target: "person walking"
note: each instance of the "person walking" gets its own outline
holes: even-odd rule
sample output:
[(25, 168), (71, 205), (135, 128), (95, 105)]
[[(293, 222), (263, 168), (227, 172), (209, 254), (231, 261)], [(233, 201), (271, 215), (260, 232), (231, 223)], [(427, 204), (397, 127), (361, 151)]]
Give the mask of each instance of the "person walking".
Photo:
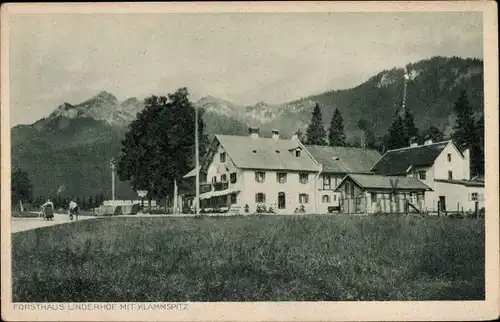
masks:
[(70, 203), (69, 206), (69, 214), (70, 220), (73, 220), (73, 215), (77, 216), (78, 214), (78, 206), (76, 202), (75, 202), (73, 198), (72, 198)]
[(48, 198), (46, 203), (45, 203), (41, 206), (43, 214), (44, 214), (44, 219), (47, 220), (53, 221), (54, 215), (54, 206), (53, 202)]

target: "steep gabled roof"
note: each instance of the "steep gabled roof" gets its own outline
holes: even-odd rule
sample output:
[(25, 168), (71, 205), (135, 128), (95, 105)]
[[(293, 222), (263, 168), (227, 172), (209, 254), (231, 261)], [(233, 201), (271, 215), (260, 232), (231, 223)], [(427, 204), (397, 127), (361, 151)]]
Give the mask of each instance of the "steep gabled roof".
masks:
[(405, 174), (407, 170), (412, 166), (417, 166), (432, 165), (434, 162), (444, 149), (451, 141), (444, 141), (415, 147), (410, 147), (387, 151), (377, 163), (373, 167), (371, 170), (377, 174), (386, 175), (394, 175)]
[(305, 145), (306, 148), (316, 160), (318, 162), (323, 165), (323, 172), (346, 173), (369, 173), (371, 168), (381, 158), (381, 154), (377, 151), (368, 149), (347, 147), (333, 147), (327, 146)]
[(362, 188), (379, 189), (393, 189), (392, 181), (396, 190), (431, 190), (428, 186), (416, 178), (399, 176), (398, 177), (392, 176), (375, 175), (363, 174), (347, 174), (343, 179), (336, 189), (338, 191), (343, 182), (349, 178)]
[(215, 138), (220, 143), (235, 166), (239, 168), (277, 170), (314, 171), (318, 171), (318, 166), (308, 153), (303, 151), (298, 158), (293, 151), (297, 148), (302, 148), (301, 144), (295, 140), (264, 138), (252, 138), (248, 136), (216, 135)]

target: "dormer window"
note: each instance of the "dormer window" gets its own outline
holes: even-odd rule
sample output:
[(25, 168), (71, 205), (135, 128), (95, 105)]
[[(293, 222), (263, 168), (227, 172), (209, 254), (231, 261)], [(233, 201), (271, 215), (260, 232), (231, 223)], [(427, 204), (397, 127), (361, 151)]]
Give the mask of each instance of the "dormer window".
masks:
[(296, 149), (295, 151), (295, 155), (296, 157), (300, 157), (301, 155), (301, 150), (300, 149)]
[(278, 154), (281, 152), (278, 150), (274, 151)]
[(251, 151), (254, 153), (256, 153), (258, 151), (255, 149)]
[(226, 161), (226, 154), (227, 153), (223, 152), (221, 153), (220, 154), (220, 162), (223, 163)]

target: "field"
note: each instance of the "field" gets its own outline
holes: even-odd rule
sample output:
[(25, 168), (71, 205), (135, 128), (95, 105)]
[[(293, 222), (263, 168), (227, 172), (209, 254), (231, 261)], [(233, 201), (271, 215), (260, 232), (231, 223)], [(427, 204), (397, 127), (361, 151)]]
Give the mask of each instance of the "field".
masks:
[(476, 219), (460, 219), (383, 216), (266, 216), (209, 218), (103, 218), (17, 233), (13, 235), (13, 302), (75, 301), (100, 302), (125, 301), (250, 301), (425, 300), (484, 300), (484, 221)]

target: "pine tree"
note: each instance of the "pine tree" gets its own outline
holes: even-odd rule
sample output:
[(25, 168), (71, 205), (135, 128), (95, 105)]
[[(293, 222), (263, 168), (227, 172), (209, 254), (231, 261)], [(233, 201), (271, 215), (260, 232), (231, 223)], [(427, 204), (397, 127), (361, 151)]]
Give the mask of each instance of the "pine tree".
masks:
[(326, 134), (323, 124), (322, 118), (322, 114), (320, 109), (319, 104), (316, 104), (312, 113), (311, 121), (308, 127), (306, 132), (307, 138), (306, 144), (311, 145), (327, 145)]
[(344, 130), (344, 125), (342, 116), (339, 110), (337, 109), (336, 109), (332, 117), (331, 123), (330, 125), (328, 139), (329, 137), (329, 145), (332, 146), (345, 146), (346, 144), (346, 136)]
[(470, 148), (471, 167), (471, 174), (476, 175), (484, 172), (484, 155), (481, 146), (481, 132), (484, 132), (484, 124), (479, 123), (475, 123), (472, 107), (469, 102), (466, 94), (464, 90), (462, 90), (455, 104), (454, 109), (456, 116), (456, 122), (452, 136), (453, 140), (460, 148), (466, 147)]
[(456, 123), (454, 127), (453, 139), (460, 147), (464, 144), (471, 146), (477, 141), (477, 131), (476, 126), (473, 115), (472, 108), (470, 104), (466, 95), (465, 91), (461, 91), (461, 93), (458, 99), (455, 104), (454, 109), (456, 116)]
[(475, 144), (471, 150), (471, 171), (473, 175), (484, 174), (484, 166), (485, 168), (484, 159), (484, 116), (482, 116), (476, 124), (476, 130), (477, 144)]
[(407, 146), (412, 138), (414, 138), (418, 140), (419, 134), (418, 128), (416, 126), (414, 122), (414, 119), (412, 115), (408, 109), (406, 109), (403, 122), (404, 131), (403, 135), (404, 135), (405, 144), (402, 146)]
[(394, 119), (394, 120), (389, 131), (389, 136), (387, 144), (388, 144), (388, 149), (397, 149), (403, 147), (407, 145), (405, 134), (405, 131), (402, 118), (398, 116)]

